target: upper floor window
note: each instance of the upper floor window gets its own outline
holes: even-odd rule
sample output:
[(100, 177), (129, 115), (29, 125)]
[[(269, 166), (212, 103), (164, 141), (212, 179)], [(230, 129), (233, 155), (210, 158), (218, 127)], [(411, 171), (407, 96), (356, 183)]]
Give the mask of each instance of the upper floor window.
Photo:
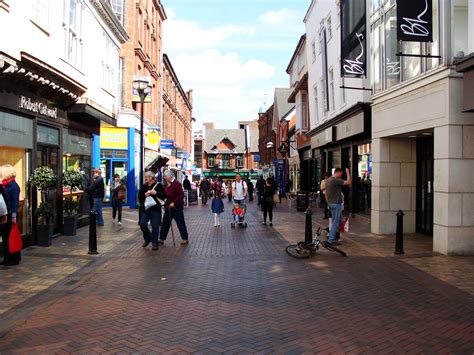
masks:
[(65, 39), (65, 59), (69, 61), (72, 64), (80, 68), (82, 67), (83, 42), (82, 41), (82, 6), (79, 0), (64, 0), (63, 24)]
[(39, 25), (44, 26), (46, 30), (49, 26), (49, 16), (50, 0), (32, 0), (32, 20)]
[(333, 69), (330, 69), (329, 74), (329, 111), (333, 111), (335, 108), (335, 106), (334, 101), (335, 103), (334, 94), (335, 94), (334, 87), (334, 74)]
[(314, 39), (311, 44), (312, 58), (313, 63), (316, 59), (316, 44)]
[(315, 113), (314, 122), (316, 122), (317, 123), (319, 119), (319, 106), (318, 93), (318, 89), (316, 85), (315, 85), (313, 89), (314, 91), (314, 103), (315, 107), (314, 111)]
[(112, 40), (107, 33), (103, 32), (104, 44), (104, 50), (102, 64), (102, 87), (106, 90), (115, 95), (116, 89), (116, 73), (119, 62), (118, 50)]
[(124, 6), (124, 0), (110, 0), (110, 3), (113, 10), (116, 16), (123, 25)]
[(302, 124), (302, 128), (304, 131), (308, 131), (310, 127), (309, 120), (308, 104), (307, 103), (308, 99), (307, 98), (307, 94), (306, 92), (302, 92), (301, 97), (301, 106)]
[(332, 37), (332, 25), (331, 16), (328, 16), (326, 21), (326, 25), (328, 37), (327, 40), (328, 42)]

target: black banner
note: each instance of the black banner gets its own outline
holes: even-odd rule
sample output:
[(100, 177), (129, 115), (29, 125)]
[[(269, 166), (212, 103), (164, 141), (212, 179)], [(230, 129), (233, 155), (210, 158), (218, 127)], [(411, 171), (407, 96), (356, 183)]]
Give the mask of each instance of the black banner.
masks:
[(366, 0), (341, 0), (340, 4), (341, 10), (341, 77), (366, 77), (367, 64), (366, 45)]
[(432, 42), (433, 32), (433, 21), (432, 0), (397, 0), (397, 39), (402, 41), (425, 42)]

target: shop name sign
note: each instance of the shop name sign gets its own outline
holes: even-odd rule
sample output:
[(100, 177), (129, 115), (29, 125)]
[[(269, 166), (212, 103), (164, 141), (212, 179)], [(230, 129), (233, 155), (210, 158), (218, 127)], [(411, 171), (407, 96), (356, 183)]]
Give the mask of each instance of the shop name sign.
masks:
[(47, 117), (56, 119), (57, 117), (57, 108), (52, 107), (45, 104), (41, 102), (32, 100), (31, 98), (23, 96), (20, 96), (19, 108), (25, 110), (38, 114), (42, 115)]

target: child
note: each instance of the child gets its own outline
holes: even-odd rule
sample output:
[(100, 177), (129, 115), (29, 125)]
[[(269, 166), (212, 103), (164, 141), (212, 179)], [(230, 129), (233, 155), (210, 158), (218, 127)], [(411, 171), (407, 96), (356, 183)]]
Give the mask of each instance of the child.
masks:
[(241, 217), (244, 216), (245, 212), (244, 208), (241, 207), (240, 204), (236, 203), (234, 205), (233, 211), (234, 217), (236, 222), (239, 222)]
[(220, 226), (220, 221), (219, 217), (220, 213), (224, 212), (224, 205), (221, 198), (218, 193), (216, 194), (212, 201), (211, 208), (211, 209), (214, 214), (214, 227), (216, 227)]

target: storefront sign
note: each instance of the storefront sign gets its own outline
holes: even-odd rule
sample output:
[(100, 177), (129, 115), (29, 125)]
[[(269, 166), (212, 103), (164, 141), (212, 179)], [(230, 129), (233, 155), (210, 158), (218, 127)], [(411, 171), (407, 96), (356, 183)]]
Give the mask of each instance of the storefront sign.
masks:
[(173, 149), (174, 147), (174, 140), (161, 140), (160, 145), (160, 149)]
[(433, 32), (433, 21), (432, 0), (397, 0), (397, 40), (400, 41), (427, 42), (432, 42)]
[(72, 130), (64, 130), (63, 135), (63, 150), (65, 154), (80, 155), (88, 156), (91, 155), (91, 139), (90, 134), (76, 131)]
[(16, 115), (5, 112), (0, 112), (0, 145), (5, 146), (28, 148), (30, 149), (33, 148), (33, 121), (29, 119)]
[(340, 6), (341, 26), (341, 77), (365, 77), (367, 65), (366, 44), (366, 0), (341, 0)]
[(158, 151), (160, 144), (160, 140), (161, 138), (159, 134), (156, 130), (151, 130), (146, 134), (145, 139), (145, 148), (153, 149), (154, 150)]
[(317, 148), (325, 145), (332, 142), (333, 140), (333, 127), (328, 127), (328, 128), (321, 132), (320, 132), (311, 138), (311, 147), (313, 148)]
[(57, 108), (53, 107), (41, 102), (33, 100), (30, 97), (20, 96), (19, 104), (19, 108), (27, 111), (42, 115), (43, 116), (55, 119), (57, 118)]
[(336, 125), (336, 140), (338, 141), (364, 132), (364, 112), (360, 111), (351, 117), (340, 123)]
[(102, 127), (100, 135), (100, 145), (101, 149), (128, 149), (128, 130), (125, 128), (112, 128)]

